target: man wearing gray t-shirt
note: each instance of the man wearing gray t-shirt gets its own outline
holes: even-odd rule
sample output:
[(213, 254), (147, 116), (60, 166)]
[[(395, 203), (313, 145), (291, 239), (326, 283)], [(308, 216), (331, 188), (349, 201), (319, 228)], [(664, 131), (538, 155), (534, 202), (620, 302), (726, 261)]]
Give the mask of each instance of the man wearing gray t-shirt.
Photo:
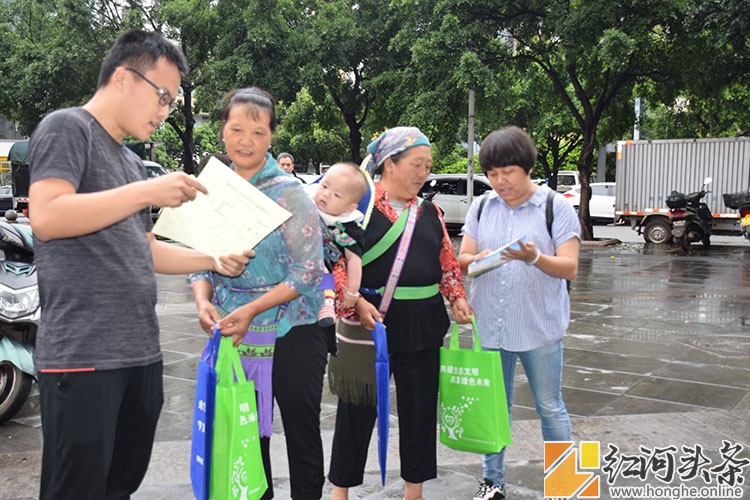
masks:
[(242, 273), (251, 254), (221, 257), (218, 262), (204, 254), (154, 239), (149, 206), (178, 206), (206, 190), (194, 177), (178, 172), (148, 180), (143, 162), (122, 143), (126, 135), (145, 141), (170, 113), (188, 62), (176, 46), (155, 33), (133, 30), (119, 36), (102, 64), (97, 91), (84, 106), (55, 111), (43, 119), (31, 137), (29, 155), (30, 170), (29, 217), (34, 234), (42, 314), (37, 336), (35, 362), (38, 370), (44, 443), (40, 499), (126, 499), (139, 487), (148, 466), (158, 417), (163, 403), (162, 360), (155, 307), (157, 294), (155, 273), (181, 274), (211, 269), (234, 277)]

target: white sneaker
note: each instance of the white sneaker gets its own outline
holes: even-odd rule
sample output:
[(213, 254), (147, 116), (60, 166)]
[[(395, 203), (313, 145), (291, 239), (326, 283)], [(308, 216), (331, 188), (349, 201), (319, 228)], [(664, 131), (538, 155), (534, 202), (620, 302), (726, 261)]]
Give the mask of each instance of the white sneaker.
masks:
[(504, 488), (495, 486), (490, 480), (484, 479), (480, 484), (478, 491), (474, 494), (473, 500), (502, 500), (506, 498)]

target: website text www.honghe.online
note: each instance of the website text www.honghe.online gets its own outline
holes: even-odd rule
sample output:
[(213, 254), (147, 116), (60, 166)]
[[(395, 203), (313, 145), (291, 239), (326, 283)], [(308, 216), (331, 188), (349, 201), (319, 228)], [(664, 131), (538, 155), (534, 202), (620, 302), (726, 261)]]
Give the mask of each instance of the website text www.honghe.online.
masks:
[(670, 486), (653, 486), (648, 484), (643, 486), (610, 486), (609, 491), (611, 498), (635, 499), (639, 498), (676, 500), (685, 499), (701, 498), (706, 499), (738, 499), (743, 497), (743, 488), (739, 486), (718, 485), (714, 486), (705, 486), (701, 487), (684, 485)]

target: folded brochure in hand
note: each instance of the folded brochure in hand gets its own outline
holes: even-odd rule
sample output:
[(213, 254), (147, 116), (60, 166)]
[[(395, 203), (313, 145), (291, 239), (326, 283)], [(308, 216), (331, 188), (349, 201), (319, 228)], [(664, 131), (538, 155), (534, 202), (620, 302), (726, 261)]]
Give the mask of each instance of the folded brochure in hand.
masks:
[(206, 164), (197, 178), (208, 190), (207, 195), (197, 191), (195, 199), (176, 207), (165, 207), (154, 226), (152, 232), (160, 236), (174, 240), (216, 258), (223, 255), (238, 254), (253, 248), (265, 237), (293, 215), (257, 188), (245, 180), (213, 156)]
[(469, 264), (467, 275), (471, 277), (479, 275), (496, 268), (500, 267), (508, 262), (504, 257), (504, 253), (507, 249), (520, 250), (519, 242), (526, 243), (526, 236), (522, 236), (514, 241), (503, 246), (483, 257)]

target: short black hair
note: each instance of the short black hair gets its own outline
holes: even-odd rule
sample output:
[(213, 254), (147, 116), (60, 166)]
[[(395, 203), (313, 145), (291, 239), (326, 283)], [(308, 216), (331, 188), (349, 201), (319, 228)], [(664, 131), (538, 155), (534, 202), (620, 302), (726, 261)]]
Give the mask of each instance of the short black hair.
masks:
[(516, 126), (509, 126), (502, 129), (491, 132), (482, 142), (479, 153), (479, 162), (482, 170), (485, 174), (494, 168), (515, 165), (522, 167), (527, 173), (532, 170), (538, 156), (538, 152), (531, 139), (525, 131)]
[(176, 45), (166, 39), (159, 33), (135, 29), (131, 29), (119, 35), (109, 51), (102, 64), (99, 75), (98, 87), (100, 88), (106, 85), (117, 68), (124, 65), (133, 68), (143, 74), (154, 68), (159, 58), (163, 57), (176, 66), (182, 75), (186, 75), (189, 70), (186, 57)]
[(246, 105), (254, 118), (258, 119), (257, 110), (265, 110), (269, 115), (270, 121), (269, 125), (271, 132), (275, 132), (276, 128), (275, 102), (271, 94), (266, 91), (256, 87), (248, 87), (233, 90), (226, 94), (223, 100), (221, 112), (221, 117), (222, 127), (226, 124), (231, 110), (235, 105)]

